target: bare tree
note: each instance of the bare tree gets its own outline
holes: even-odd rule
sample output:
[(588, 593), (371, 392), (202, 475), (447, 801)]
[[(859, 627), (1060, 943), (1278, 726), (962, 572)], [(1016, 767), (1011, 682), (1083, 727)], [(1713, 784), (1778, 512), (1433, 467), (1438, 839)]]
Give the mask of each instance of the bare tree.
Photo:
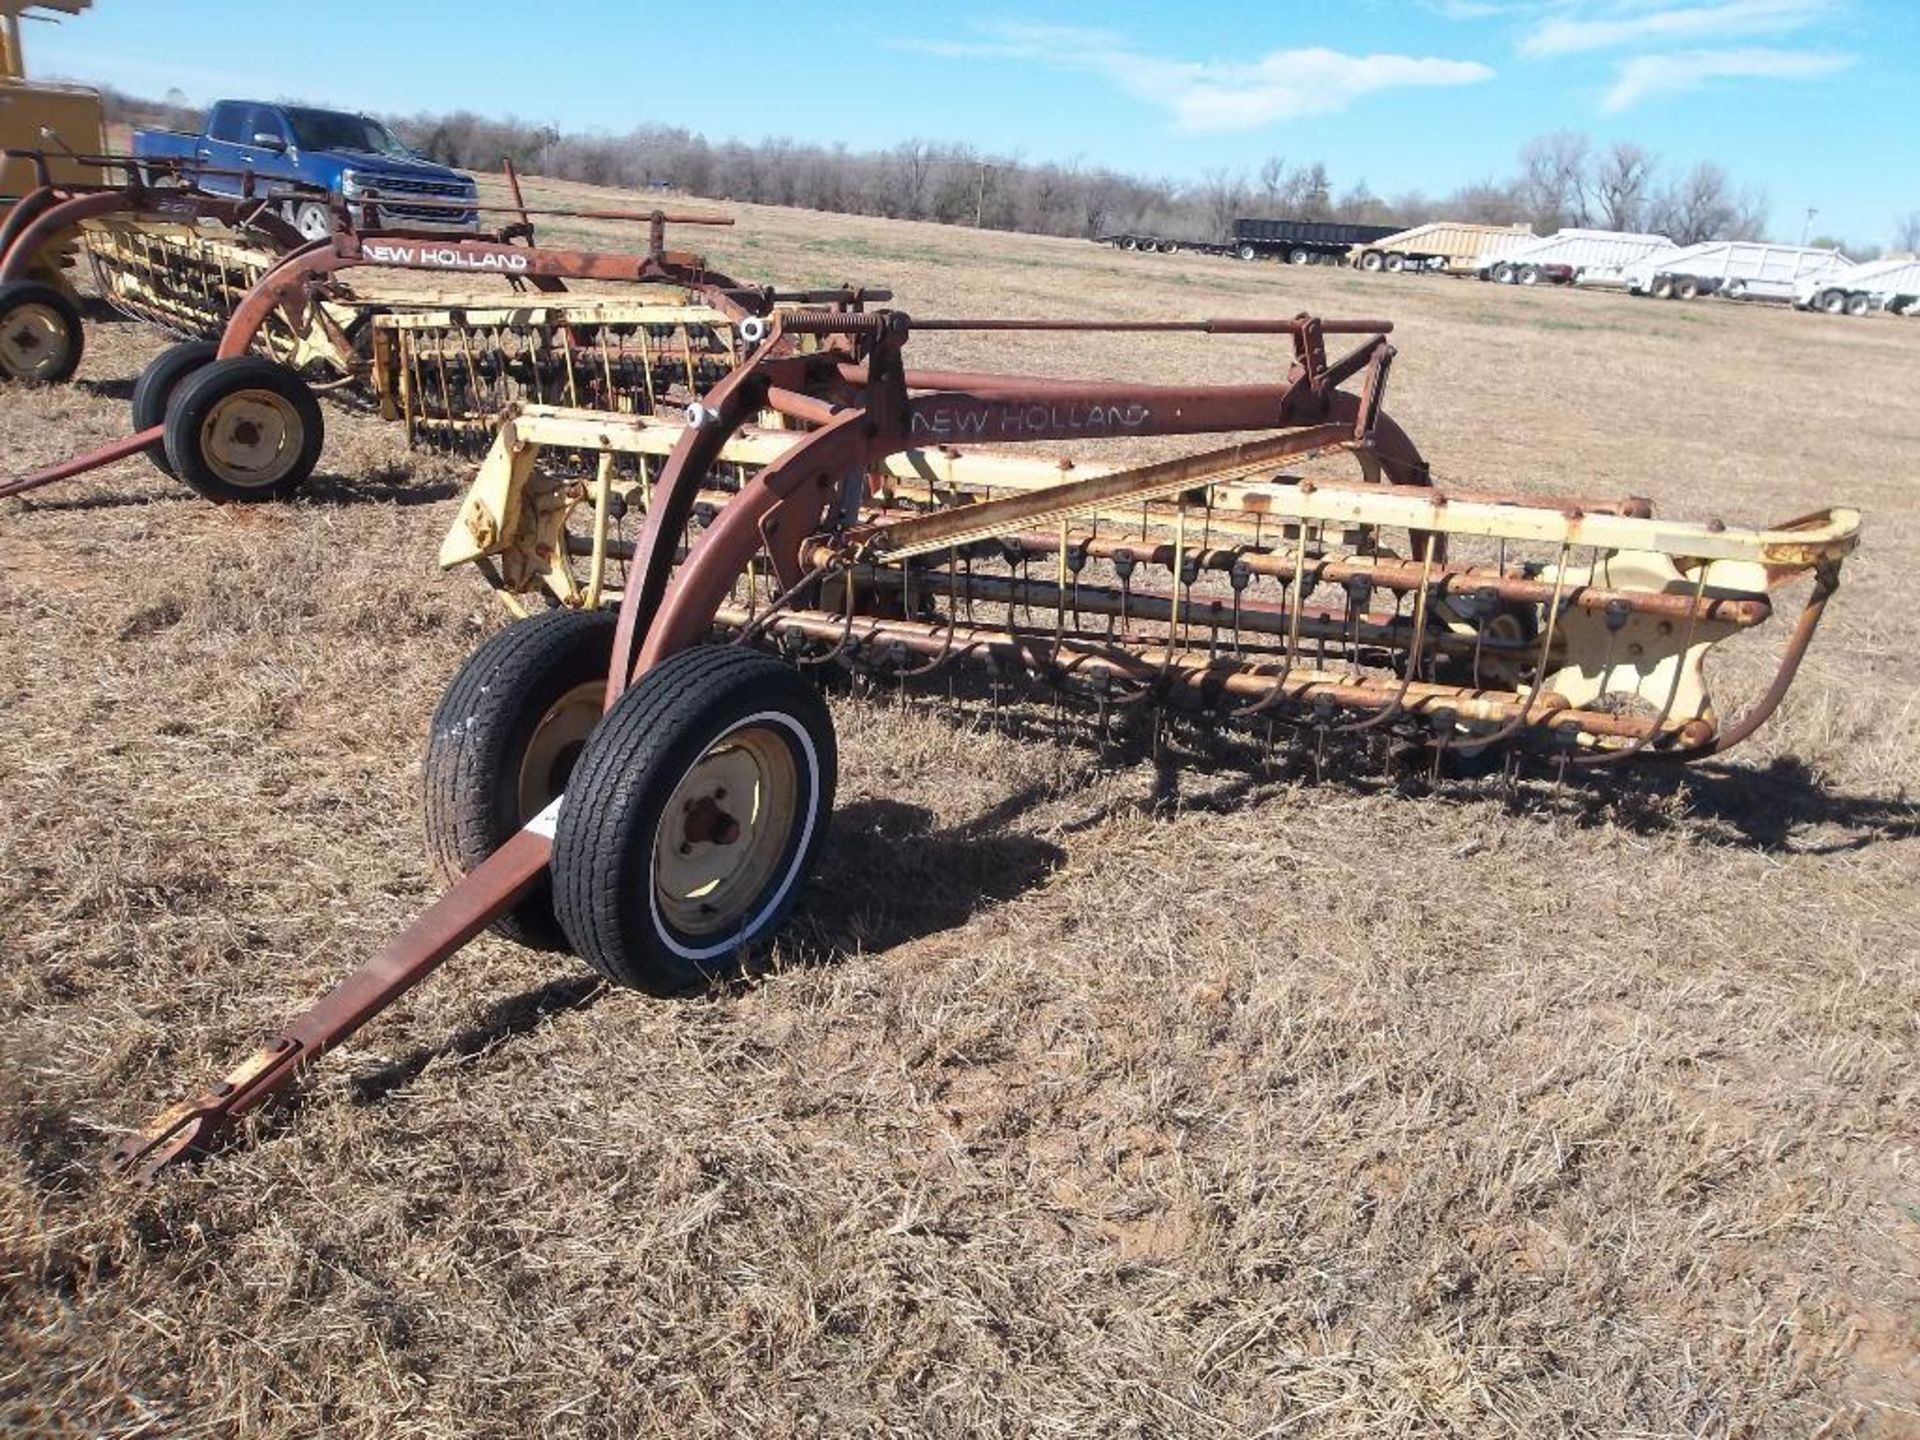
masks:
[(923, 140), (911, 139), (900, 143), (891, 153), (890, 184), (882, 199), (894, 207), (888, 213), (909, 218), (918, 218), (923, 214), (934, 162), (931, 147)]
[(1684, 246), (1712, 239), (1753, 239), (1761, 232), (1749, 198), (1738, 196), (1725, 169), (1712, 162), (1702, 162), (1650, 201), (1646, 214), (1647, 224)]
[(1530, 220), (1547, 231), (1586, 224), (1589, 162), (1589, 140), (1578, 132), (1562, 131), (1530, 140), (1520, 151), (1521, 173), (1517, 188), (1520, 203)]
[(1616, 141), (1600, 159), (1594, 169), (1590, 187), (1592, 217), (1604, 228), (1625, 231), (1635, 230), (1643, 224), (1656, 158), (1641, 146), (1629, 141)]
[(1892, 246), (1894, 250), (1911, 253), (1920, 252), (1920, 209), (1909, 212), (1895, 224)]
[(1284, 157), (1270, 156), (1263, 163), (1258, 173), (1258, 180), (1264, 205), (1270, 211), (1279, 210), (1287, 183), (1288, 171)]
[(1212, 238), (1223, 239), (1231, 233), (1232, 222), (1244, 213), (1247, 206), (1247, 188), (1243, 175), (1217, 169), (1205, 173), (1200, 191)]

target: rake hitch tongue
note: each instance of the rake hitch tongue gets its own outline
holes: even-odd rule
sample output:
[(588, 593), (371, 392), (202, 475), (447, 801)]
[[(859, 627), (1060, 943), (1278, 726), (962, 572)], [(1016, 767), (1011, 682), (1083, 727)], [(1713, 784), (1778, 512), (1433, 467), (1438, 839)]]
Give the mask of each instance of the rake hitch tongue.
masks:
[(145, 1127), (123, 1138), (108, 1155), (107, 1166), (146, 1184), (172, 1163), (212, 1150), (235, 1122), (287, 1086), (295, 1076), (418, 983), (527, 893), (545, 875), (550, 849), (550, 817), (537, 818), (451, 889), (373, 959), (364, 964), (208, 1092), (170, 1107)]

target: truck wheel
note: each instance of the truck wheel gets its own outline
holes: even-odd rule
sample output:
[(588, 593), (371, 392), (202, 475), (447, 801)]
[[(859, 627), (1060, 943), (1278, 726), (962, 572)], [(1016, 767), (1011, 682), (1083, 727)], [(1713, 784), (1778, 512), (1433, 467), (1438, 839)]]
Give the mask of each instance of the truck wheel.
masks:
[(1161, 240), (1158, 246), (1160, 253), (1169, 254), (1176, 253), (1179, 247), (1177, 242), (1173, 240)]
[(324, 203), (310, 201), (306, 202), (288, 202), (285, 211), (286, 217), (304, 239), (311, 242), (325, 239), (333, 233), (334, 217), (328, 207)]
[(1664, 300), (1673, 298), (1674, 290), (1674, 285), (1672, 277), (1668, 275), (1657, 275), (1650, 285), (1649, 293), (1654, 298)]
[(1699, 280), (1692, 276), (1685, 276), (1678, 280), (1674, 288), (1675, 297), (1683, 301), (1690, 301), (1698, 298), (1701, 293), (1701, 286)]
[(1385, 259), (1379, 251), (1368, 250), (1363, 252), (1359, 258), (1359, 268), (1364, 271), (1377, 273), (1381, 271), (1385, 265)]
[[(542, 612), (494, 634), (471, 655), (448, 686), (434, 714), (423, 765), (425, 840), (436, 874), (449, 885), (463, 878), (564, 792), (585, 742), (600, 719), (617, 617), (613, 612), (558, 609)], [(554, 914), (551, 883), (545, 879), (491, 927), (496, 934), (535, 949), (566, 949), (566, 938)]]
[(1515, 268), (1511, 263), (1501, 262), (1494, 267), (1491, 273), (1491, 278), (1497, 283), (1510, 285), (1515, 282), (1516, 272)]
[(1401, 253), (1391, 253), (1385, 257), (1385, 267), (1388, 272), (1395, 273), (1402, 273), (1407, 267), (1407, 258)]
[(1870, 314), (1873, 308), (1871, 297), (1868, 293), (1855, 293), (1847, 299), (1845, 307), (1847, 315), (1855, 317), (1864, 317)]
[(762, 652), (711, 644), (676, 655), (639, 677), (590, 736), (576, 767), (555, 828), (552, 864), (555, 912), (575, 951), (595, 970), (619, 984), (667, 994), (699, 985), (732, 967), (741, 949), (769, 932), (788, 911), (826, 830), (835, 787), (837, 758), (831, 718), (817, 690), (790, 667)]
[(1289, 252), (1288, 259), (1289, 263), (1298, 266), (1303, 266), (1309, 263), (1312, 257), (1308, 251), (1303, 248), (1296, 248)]
[(317, 401), (303, 380), (288, 368), (260, 357), (243, 356), (213, 362), (180, 382), (167, 406), (164, 443), (167, 462), (177, 477), (214, 503), (251, 502), (282, 498), (302, 485), (317, 463), (324, 442), (324, 425)]
[(1819, 299), (1819, 306), (1824, 312), (1831, 315), (1840, 315), (1845, 312), (1847, 304), (1847, 297), (1844, 292), (1835, 290), (1827, 292)]
[(1519, 270), (1516, 277), (1518, 284), (1526, 286), (1535, 286), (1539, 284), (1544, 276), (1542, 270), (1537, 265), (1526, 265)]
[(1252, 244), (1241, 244), (1235, 252), (1240, 260), (1249, 262), (1258, 258), (1258, 252)]
[[(203, 368), (217, 357), (218, 346), (216, 342), (190, 341), (173, 345), (163, 351), (143, 369), (134, 386), (130, 405), (133, 427), (136, 433), (164, 424), (168, 405), (173, 393), (187, 376)], [(148, 456), (162, 472), (172, 476), (174, 472), (165, 456), (164, 439), (149, 447)]]
[(1117, 242), (1118, 248), (1124, 251), (1135, 251), (1138, 247), (1138, 242), (1134, 237), (1128, 236), (1121, 239)]
[(84, 334), (78, 309), (57, 287), (39, 281), (23, 280), (0, 284), (0, 378), (35, 384), (57, 384), (72, 378), (84, 353)]

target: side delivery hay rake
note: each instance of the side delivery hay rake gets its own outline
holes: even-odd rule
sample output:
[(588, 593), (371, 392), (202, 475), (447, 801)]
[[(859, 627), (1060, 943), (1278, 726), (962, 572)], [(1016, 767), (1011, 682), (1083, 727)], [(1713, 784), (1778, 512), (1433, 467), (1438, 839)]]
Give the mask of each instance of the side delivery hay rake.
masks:
[[(501, 408), (516, 401), (547, 401), (645, 413), (660, 405), (683, 406), (737, 363), (734, 322), (786, 302), (859, 311), (888, 292), (855, 288), (785, 292), (743, 285), (710, 268), (702, 255), (666, 248), (667, 225), (732, 225), (728, 217), (704, 214), (539, 211), (648, 222), (648, 247), (639, 253), (549, 249), (508, 240), (343, 231), (285, 254), (239, 296), (215, 341), (190, 341), (163, 352), (143, 372), (132, 396), (133, 435), (18, 478), (0, 477), (0, 498), (27, 493), (142, 453), (205, 496), (221, 503), (282, 498), (303, 484), (321, 458), (325, 425), (315, 393), (352, 388), (424, 445), (479, 453)], [(394, 296), (356, 292), (344, 283), (348, 274), (401, 281)], [(572, 282), (599, 287), (610, 293), (570, 293)], [(501, 283), (543, 292), (515, 297)]]
[[(787, 914), (826, 831), (838, 770), (832, 722), (808, 671), (848, 665), (902, 682), (978, 669), (994, 684), (1023, 680), (1100, 709), (1171, 705), (1324, 743), (1342, 736), (1396, 737), (1436, 754), (1541, 753), (1563, 769), (1700, 758), (1737, 744), (1774, 710), (1792, 679), (1857, 537), (1858, 515), (1837, 509), (1764, 531), (1663, 521), (1641, 500), (1563, 502), (1436, 490), (1418, 449), (1382, 409), (1393, 355), (1385, 322), (1298, 319), (1178, 322), (911, 321), (904, 314), (787, 310), (737, 323), (742, 359), (675, 419), (525, 406), (508, 415), (442, 552), (447, 564), (485, 559), (508, 590), (546, 589), (565, 604), (510, 625), (482, 645), (449, 686), (435, 716), (425, 764), (428, 844), (451, 887), (411, 928), (209, 1092), (169, 1110), (113, 1151), (113, 1164), (147, 1177), (221, 1134), (488, 926), (529, 943), (568, 947), (613, 982), (670, 992), (722, 972)], [(1141, 385), (908, 369), (904, 351), (914, 331), (1019, 329), (1196, 331), (1284, 338), (1292, 353), (1284, 379), (1231, 386)], [(1765, 691), (1737, 719), (1719, 713), (1708, 685), (1707, 652), (1765, 622), (1783, 588), (1809, 590)], [(1225, 441), (1171, 454), (1144, 441), (1211, 434)], [(1072, 459), (1021, 448), (1071, 441)]]

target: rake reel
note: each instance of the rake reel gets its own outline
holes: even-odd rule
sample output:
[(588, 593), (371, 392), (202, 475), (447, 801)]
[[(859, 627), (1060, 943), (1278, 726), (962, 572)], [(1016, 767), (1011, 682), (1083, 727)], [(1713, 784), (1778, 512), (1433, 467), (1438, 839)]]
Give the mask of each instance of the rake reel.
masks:
[[(1436, 490), (1421, 454), (1381, 408), (1393, 355), (1384, 321), (1272, 320), (1144, 323), (912, 321), (902, 314), (788, 310), (735, 325), (743, 358), (678, 419), (522, 405), (507, 417), (442, 552), (443, 563), (484, 562), (512, 599), (543, 590), (560, 604), (509, 626), (481, 646), (442, 697), (426, 755), (428, 837), (449, 891), (414, 926), (209, 1093), (175, 1107), (117, 1147), (111, 1163), (144, 1178), (201, 1149), (490, 925), (523, 942), (567, 948), (614, 982), (662, 992), (702, 983), (774, 930), (793, 903), (830, 817), (838, 764), (831, 719), (808, 673), (848, 666), (904, 683), (973, 668), (998, 681), (1019, 677), (1100, 711), (1166, 706), (1306, 737), (1395, 736), (1445, 753), (1540, 752), (1566, 768), (1694, 759), (1729, 749), (1772, 713), (1794, 675), (1858, 536), (1858, 514), (1837, 509), (1763, 531), (1659, 521), (1642, 500), (1564, 502)], [(1232, 386), (1127, 385), (907, 368), (903, 350), (915, 329), (1171, 329), (1285, 338), (1292, 351), (1283, 380)], [(1766, 691), (1737, 719), (1720, 714), (1708, 686), (1707, 652), (1765, 623), (1783, 587), (1810, 588)], [(1178, 455), (1147, 442), (1180, 435), (1221, 438)], [(1076, 453), (1036, 457), (1020, 447), (1061, 441)], [(1329, 358), (1332, 336), (1354, 337), (1348, 353)]]
[[(302, 485), (322, 452), (324, 420), (310, 393), (345, 390), (370, 396), (386, 418), (405, 421), (412, 440), (457, 451), (482, 449), (492, 414), (514, 400), (544, 400), (645, 412), (664, 401), (678, 406), (723, 375), (738, 357), (731, 326), (786, 302), (857, 312), (887, 293), (862, 289), (786, 292), (740, 285), (708, 267), (702, 256), (665, 248), (667, 224), (729, 225), (728, 217), (654, 213), (644, 254), (544, 249), (503, 239), (455, 239), (397, 232), (337, 234), (281, 256), (241, 295), (214, 341), (188, 341), (156, 357), (135, 389), (133, 435), (72, 460), (0, 483), (0, 498), (26, 493), (142, 453), (217, 503), (278, 498)], [(140, 279), (125, 269), (120, 288), (151, 307), (173, 306), (183, 329), (192, 323), (197, 292)], [(61, 227), (57, 203), (20, 233), (21, 245), (35, 239), (34, 225)], [(523, 302), (502, 303), (500, 282), (544, 292)], [(611, 287), (614, 297), (564, 293), (576, 282)], [(377, 279), (365, 292), (349, 288), (343, 277), (349, 273)], [(634, 219), (616, 212), (537, 212)], [(141, 254), (166, 244), (141, 232)], [(115, 201), (116, 192), (80, 197), (85, 201)], [(229, 268), (237, 275), (248, 261), (238, 253)], [(380, 277), (399, 293), (381, 296)], [(231, 298), (220, 280), (217, 302)]]

